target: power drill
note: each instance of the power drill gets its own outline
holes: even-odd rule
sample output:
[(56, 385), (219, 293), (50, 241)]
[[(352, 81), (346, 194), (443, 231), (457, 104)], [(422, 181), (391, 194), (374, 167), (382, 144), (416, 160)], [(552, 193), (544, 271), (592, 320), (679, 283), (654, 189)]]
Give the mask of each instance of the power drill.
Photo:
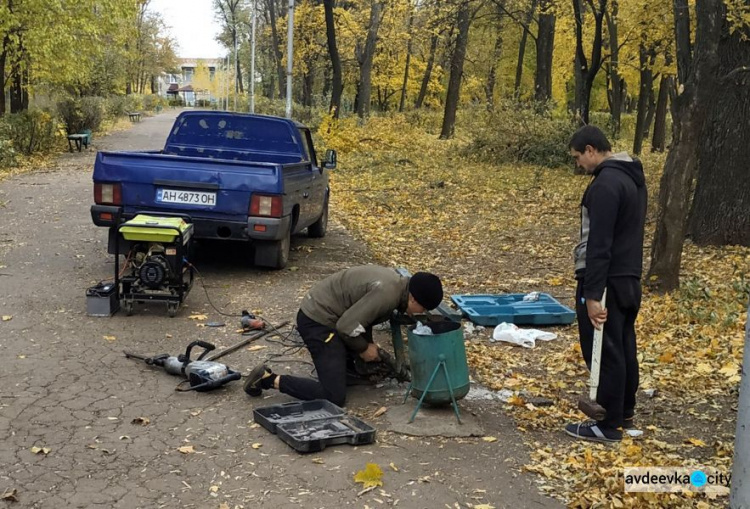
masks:
[[(187, 389), (181, 389), (182, 382), (176, 390), (194, 390), (200, 392), (208, 391), (222, 386), (229, 382), (241, 379), (241, 373), (231, 370), (227, 365), (217, 362), (201, 360), (207, 353), (215, 349), (215, 345), (202, 341), (194, 341), (188, 345), (185, 353), (174, 357), (167, 354), (162, 354), (150, 357), (124, 351), (127, 358), (134, 358), (142, 360), (147, 364), (162, 367), (170, 374), (185, 377), (191, 386)], [(190, 359), (191, 351), (196, 345), (205, 349), (195, 361)]]

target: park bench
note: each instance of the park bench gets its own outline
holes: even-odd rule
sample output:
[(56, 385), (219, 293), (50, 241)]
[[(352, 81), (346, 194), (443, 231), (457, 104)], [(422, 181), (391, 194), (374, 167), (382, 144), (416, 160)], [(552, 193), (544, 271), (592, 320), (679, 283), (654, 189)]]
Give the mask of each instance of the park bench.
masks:
[(87, 129), (79, 133), (71, 134), (67, 135), (70, 153), (74, 151), (73, 146), (75, 143), (75, 147), (80, 153), (83, 147), (88, 148), (91, 140), (92, 135), (92, 131)]
[(140, 122), (141, 114), (140, 112), (128, 112), (128, 115), (131, 122)]

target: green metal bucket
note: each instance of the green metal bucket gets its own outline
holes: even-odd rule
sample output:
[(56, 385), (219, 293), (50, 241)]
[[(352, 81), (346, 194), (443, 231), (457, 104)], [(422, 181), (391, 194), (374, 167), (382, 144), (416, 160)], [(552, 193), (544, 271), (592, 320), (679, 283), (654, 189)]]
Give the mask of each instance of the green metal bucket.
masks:
[[(440, 405), (452, 403), (451, 388), (453, 400), (458, 400), (464, 397), (470, 390), (469, 375), (463, 333), (460, 323), (449, 321), (427, 323), (434, 335), (419, 335), (414, 333), (412, 326), (407, 330), (409, 357), (412, 381), (411, 392), (412, 396), (419, 399), (424, 395), (424, 401), (432, 405)], [(445, 369), (437, 369), (442, 361)]]

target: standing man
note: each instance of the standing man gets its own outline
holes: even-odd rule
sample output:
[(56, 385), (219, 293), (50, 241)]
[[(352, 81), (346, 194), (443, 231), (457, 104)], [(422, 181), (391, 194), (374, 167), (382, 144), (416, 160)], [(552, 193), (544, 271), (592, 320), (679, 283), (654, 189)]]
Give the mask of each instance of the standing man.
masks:
[[(576, 294), (576, 306), (581, 348), (587, 366), (591, 369), (592, 349), (594, 329), (604, 328), (597, 402), (607, 411), (603, 420), (566, 425), (565, 431), (574, 438), (602, 442), (616, 442), (622, 440), (622, 429), (633, 427), (633, 422), (639, 378), (635, 330), (634, 324), (640, 307), (644, 228), (647, 203), (647, 191), (641, 162), (633, 159), (626, 153), (612, 153), (611, 145), (602, 131), (594, 126), (584, 126), (576, 131), (570, 140), (569, 149), (578, 166), (593, 177), (582, 198), (581, 213), (580, 243), (575, 247), (575, 276), (578, 282)], [(606, 287), (607, 293), (605, 307), (600, 304)]]
[(252, 396), (261, 396), (262, 390), (273, 388), (301, 400), (326, 399), (339, 406), (344, 406), (346, 398), (346, 378), (347, 350), (359, 356), (366, 362), (379, 361), (378, 346), (372, 341), (372, 326), (387, 321), (395, 310), (411, 315), (424, 313), (437, 307), (443, 299), (443, 291), (441, 281), (435, 274), (420, 271), (410, 277), (403, 277), (391, 268), (368, 265), (354, 267), (337, 272), (313, 286), (302, 302), (297, 318), (297, 329), (310, 353), (316, 369), (318, 380), (287, 375), (277, 375), (264, 365), (260, 365), (251, 371), (244, 386), (245, 392)]

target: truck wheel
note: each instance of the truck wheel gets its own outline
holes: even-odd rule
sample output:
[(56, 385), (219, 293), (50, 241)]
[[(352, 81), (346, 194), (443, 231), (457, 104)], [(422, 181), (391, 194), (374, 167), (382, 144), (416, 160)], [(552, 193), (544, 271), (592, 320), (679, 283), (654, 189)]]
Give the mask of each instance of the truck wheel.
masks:
[(291, 231), (289, 230), (281, 240), (273, 241), (255, 241), (254, 263), (256, 266), (267, 267), (275, 269), (282, 269), (287, 265), (289, 256)]
[(308, 236), (312, 238), (323, 238), (326, 234), (327, 230), (328, 218), (328, 200), (326, 200), (323, 210), (322, 214), (318, 220), (314, 223), (308, 227)]

